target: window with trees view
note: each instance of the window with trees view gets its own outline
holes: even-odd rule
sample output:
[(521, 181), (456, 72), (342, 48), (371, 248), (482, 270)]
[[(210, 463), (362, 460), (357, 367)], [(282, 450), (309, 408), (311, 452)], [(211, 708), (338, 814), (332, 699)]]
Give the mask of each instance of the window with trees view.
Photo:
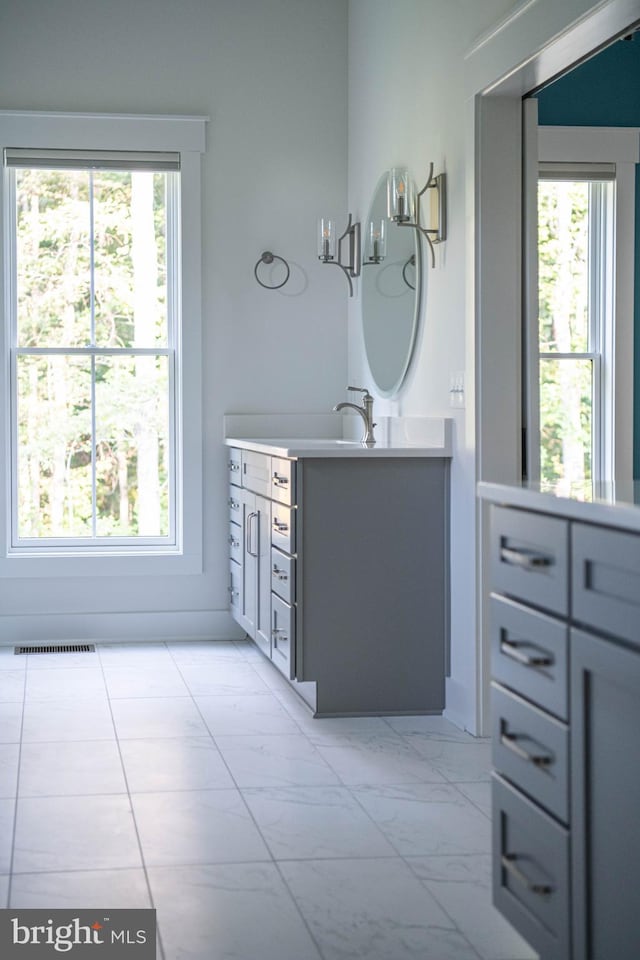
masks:
[(177, 254), (179, 155), (115, 154), (6, 150), (11, 245), (10, 252), (12, 451), (12, 545), (62, 545), (66, 547), (150, 546), (175, 542), (176, 488), (176, 438)]
[(558, 490), (591, 499), (595, 483), (604, 479), (611, 469), (607, 462), (607, 439), (611, 434), (611, 405), (604, 387), (608, 381), (607, 367), (610, 363), (610, 349), (613, 279), (613, 179), (577, 175), (575, 168), (561, 172), (557, 166), (542, 175), (538, 185), (538, 326), (540, 481)]

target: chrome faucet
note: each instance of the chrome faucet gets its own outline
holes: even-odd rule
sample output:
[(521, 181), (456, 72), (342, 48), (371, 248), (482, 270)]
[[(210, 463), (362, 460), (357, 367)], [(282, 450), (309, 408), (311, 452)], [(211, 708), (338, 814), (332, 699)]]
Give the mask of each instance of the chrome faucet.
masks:
[(364, 422), (364, 433), (361, 442), (369, 446), (375, 445), (374, 428), (376, 425), (373, 421), (373, 405), (374, 399), (367, 389), (348, 386), (346, 390), (361, 392), (363, 395), (363, 402), (362, 406), (349, 402), (341, 402), (334, 406), (333, 411), (338, 412), (346, 408), (355, 410), (362, 418)]

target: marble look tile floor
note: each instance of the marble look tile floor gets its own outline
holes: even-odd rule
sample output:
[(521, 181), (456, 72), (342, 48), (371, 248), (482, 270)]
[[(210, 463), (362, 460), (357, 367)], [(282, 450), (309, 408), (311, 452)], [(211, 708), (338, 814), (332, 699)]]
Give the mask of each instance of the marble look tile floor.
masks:
[(159, 931), (158, 960), (535, 960), (536, 955), (490, 905), (489, 746), (436, 717), (314, 719), (275, 669), (247, 642), (101, 644), (93, 654), (16, 657), (12, 648), (0, 648), (0, 907), (156, 907)]

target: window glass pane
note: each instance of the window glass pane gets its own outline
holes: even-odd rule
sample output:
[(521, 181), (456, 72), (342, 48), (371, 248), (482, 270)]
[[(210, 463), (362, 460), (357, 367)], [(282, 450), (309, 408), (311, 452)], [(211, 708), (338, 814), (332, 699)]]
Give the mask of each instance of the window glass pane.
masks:
[(538, 261), (539, 283), (539, 344), (541, 352), (587, 352), (589, 348), (589, 320), (588, 316), (589, 296), (589, 183), (585, 181), (550, 181), (540, 180), (538, 186)]
[(110, 346), (149, 348), (167, 345), (166, 196), (167, 174), (146, 172), (97, 171), (93, 174), (94, 196), (95, 282), (95, 309), (96, 345), (102, 347)]
[(18, 479), (18, 532), (20, 537), (77, 537), (92, 536), (91, 360), (87, 358), (70, 358), (57, 356), (20, 356), (17, 361), (18, 399), (17, 411)]
[(560, 493), (579, 495), (584, 491), (584, 497), (590, 499), (590, 488), (592, 476), (593, 384), (593, 362), (589, 359), (548, 359), (540, 358), (540, 395), (541, 483), (551, 485)]
[(16, 238), (18, 338), (19, 346), (83, 346), (89, 343), (91, 307), (90, 300), (90, 228), (89, 173), (85, 171), (54, 171), (25, 169), (16, 171), (17, 234)]
[(96, 474), (97, 536), (166, 536), (169, 532), (169, 514), (168, 491), (169, 459), (168, 360), (166, 356), (122, 357), (101, 357), (96, 358)]

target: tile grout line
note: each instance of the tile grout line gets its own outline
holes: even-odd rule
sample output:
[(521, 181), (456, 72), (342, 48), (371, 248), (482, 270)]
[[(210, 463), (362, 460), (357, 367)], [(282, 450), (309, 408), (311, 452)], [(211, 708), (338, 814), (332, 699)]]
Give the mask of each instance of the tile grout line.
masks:
[[(122, 752), (118, 732), (113, 713), (112, 704), (99, 645), (96, 646), (107, 697), (108, 705), (116, 744), (126, 788), (135, 833), (151, 907), (156, 909), (140, 835), (137, 820)], [(161, 960), (165, 957), (165, 953), (156, 913), (156, 933), (157, 943), (160, 948)], [(166, 642), (162, 645), (166, 647)]]
[(7, 894), (6, 903), (8, 908), (10, 902), (13, 883), (13, 871), (15, 855), (15, 846), (18, 816), (18, 807), (23, 737), (26, 699), (28, 660), (25, 663), (24, 673), (23, 694), (18, 745), (18, 761), (16, 773), (14, 811), (11, 842), (11, 848), (8, 874)]

